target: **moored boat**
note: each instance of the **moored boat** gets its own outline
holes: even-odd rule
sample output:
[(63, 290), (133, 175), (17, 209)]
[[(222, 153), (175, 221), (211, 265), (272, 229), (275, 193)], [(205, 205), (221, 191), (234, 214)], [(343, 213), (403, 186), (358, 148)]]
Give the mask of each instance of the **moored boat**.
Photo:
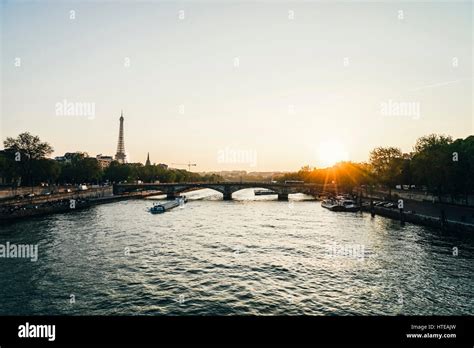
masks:
[(347, 198), (343, 196), (338, 196), (334, 198), (329, 198), (322, 201), (321, 206), (332, 211), (353, 212), (359, 211), (360, 210), (360, 206), (353, 200), (349, 198)]
[(330, 198), (322, 201), (321, 206), (332, 211), (340, 211), (341, 207), (335, 199)]

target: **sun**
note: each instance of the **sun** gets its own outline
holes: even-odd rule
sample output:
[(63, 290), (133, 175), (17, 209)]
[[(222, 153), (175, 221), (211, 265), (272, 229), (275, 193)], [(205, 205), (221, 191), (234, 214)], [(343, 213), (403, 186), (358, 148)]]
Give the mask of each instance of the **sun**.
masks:
[(329, 167), (341, 161), (348, 161), (348, 153), (344, 144), (337, 140), (330, 139), (323, 141), (319, 144), (318, 151), (318, 160), (317, 162), (318, 166)]

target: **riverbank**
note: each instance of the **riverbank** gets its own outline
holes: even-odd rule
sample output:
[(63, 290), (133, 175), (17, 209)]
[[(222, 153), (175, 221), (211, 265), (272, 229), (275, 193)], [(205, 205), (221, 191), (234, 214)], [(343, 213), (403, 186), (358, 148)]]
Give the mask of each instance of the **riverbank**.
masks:
[(123, 195), (94, 197), (84, 198), (86, 197), (77, 196), (65, 197), (70, 195), (62, 195), (63, 197), (56, 199), (43, 202), (37, 202), (25, 201), (20, 203), (10, 204), (5, 204), (0, 206), (0, 222), (15, 221), (20, 219), (47, 215), (51, 214), (68, 212), (87, 208), (96, 205), (109, 203), (133, 199), (142, 199), (150, 196), (157, 195), (156, 191), (151, 193), (135, 193)]
[[(378, 215), (396, 220), (402, 221), (424, 226), (439, 228), (447, 231), (458, 232), (474, 232), (474, 209), (471, 207), (463, 207), (440, 203), (423, 202), (408, 200), (404, 200), (404, 209), (402, 215), (395, 202), (395, 206), (391, 208), (380, 206), (374, 206), (366, 205), (362, 207), (362, 211), (372, 212), (376, 215)], [(362, 201), (368, 203), (371, 201), (367, 198), (363, 198)]]

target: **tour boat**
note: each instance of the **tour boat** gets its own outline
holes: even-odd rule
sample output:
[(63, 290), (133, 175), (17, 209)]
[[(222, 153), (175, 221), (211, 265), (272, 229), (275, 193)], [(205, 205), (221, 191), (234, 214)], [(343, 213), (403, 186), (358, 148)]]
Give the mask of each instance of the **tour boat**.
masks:
[(187, 199), (185, 195), (184, 197), (180, 197), (175, 199), (176, 200), (166, 202), (162, 204), (154, 204), (150, 209), (149, 207), (149, 212), (153, 214), (158, 214), (163, 213), (168, 210), (172, 209), (178, 206), (183, 206), (187, 201)]
[(153, 214), (164, 213), (165, 211), (165, 207), (161, 204), (154, 204), (150, 209), (149, 207), (149, 212)]

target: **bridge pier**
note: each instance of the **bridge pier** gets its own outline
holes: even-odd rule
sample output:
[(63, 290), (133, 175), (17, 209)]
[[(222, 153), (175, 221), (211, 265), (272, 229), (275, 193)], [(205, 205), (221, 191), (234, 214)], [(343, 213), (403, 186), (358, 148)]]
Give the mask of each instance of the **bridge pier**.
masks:
[(176, 198), (180, 195), (176, 193), (174, 188), (170, 187), (166, 189), (166, 199), (171, 200), (177, 199)]
[(113, 195), (119, 195), (123, 193), (122, 191), (117, 184), (113, 184)]
[(288, 201), (288, 193), (279, 193), (278, 196), (278, 200), (281, 201)]
[(225, 186), (224, 189), (223, 196), (223, 200), (232, 200), (232, 192), (230, 188), (231, 187)]

